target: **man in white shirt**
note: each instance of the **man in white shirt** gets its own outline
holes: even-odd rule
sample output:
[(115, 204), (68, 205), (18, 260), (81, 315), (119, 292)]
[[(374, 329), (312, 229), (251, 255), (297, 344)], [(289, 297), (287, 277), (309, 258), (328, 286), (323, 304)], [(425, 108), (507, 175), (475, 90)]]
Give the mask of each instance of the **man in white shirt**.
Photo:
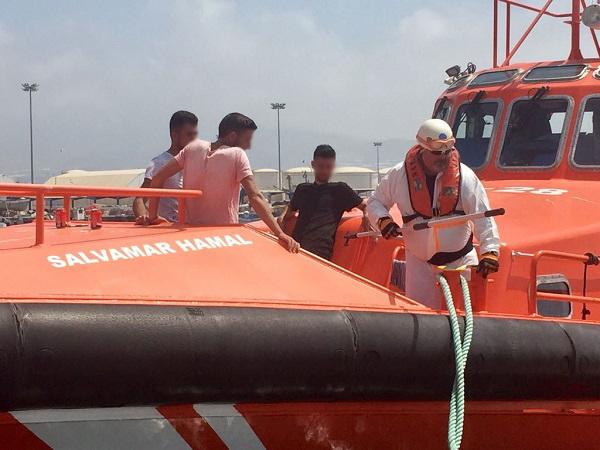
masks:
[[(186, 146), (196, 138), (198, 119), (193, 113), (186, 111), (177, 111), (171, 117), (169, 126), (170, 130), (171, 144), (170, 148), (152, 159), (146, 170), (143, 183), (140, 188), (149, 188), (152, 180), (159, 170), (176, 157), (181, 151)], [(176, 222), (178, 217), (178, 203), (176, 199), (170, 198), (162, 198), (159, 203), (158, 210), (159, 215), (171, 222)], [(133, 203), (133, 209), (136, 220), (136, 224), (143, 225), (149, 224), (148, 215), (148, 211), (145, 198), (140, 197), (136, 197)], [(183, 186), (183, 174), (178, 172), (166, 180), (162, 187), (169, 189), (181, 189)]]
[[(404, 225), (412, 225), (432, 218), (454, 216), (486, 211), (491, 208), (484, 187), (473, 171), (461, 163), (450, 126), (440, 119), (428, 119), (421, 127), (417, 135), (418, 143), (408, 152), (405, 160), (389, 171), (367, 203), (367, 211), (370, 219), (386, 239), (399, 236), (402, 228), (392, 219), (389, 211), (395, 204), (400, 211)], [(439, 310), (441, 299), (440, 291), (436, 285), (435, 266), (460, 267), (466, 265), (478, 265), (478, 272), (485, 277), (499, 268), (498, 260), (500, 243), (499, 233), (492, 217), (474, 220), (474, 231), (468, 223), (446, 228), (415, 231), (405, 228), (403, 235), (406, 251), (406, 296)], [(480, 244), (481, 261), (473, 246), (473, 233)]]

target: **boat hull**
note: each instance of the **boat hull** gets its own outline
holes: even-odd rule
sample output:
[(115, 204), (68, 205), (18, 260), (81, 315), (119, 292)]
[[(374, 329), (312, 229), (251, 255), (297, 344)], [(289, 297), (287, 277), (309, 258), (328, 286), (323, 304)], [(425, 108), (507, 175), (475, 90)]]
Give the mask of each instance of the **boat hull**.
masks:
[[(126, 305), (78, 303), (10, 303), (0, 304), (0, 411), (0, 449), (87, 449), (179, 449), (443, 449), (446, 445), (448, 403), (455, 370), (448, 318), (444, 314), (243, 307)], [(477, 316), (466, 378), (467, 407), (463, 448), (583, 448), (598, 448), (600, 442), (595, 430), (600, 423), (599, 383), (600, 379), (600, 329), (593, 324)]]

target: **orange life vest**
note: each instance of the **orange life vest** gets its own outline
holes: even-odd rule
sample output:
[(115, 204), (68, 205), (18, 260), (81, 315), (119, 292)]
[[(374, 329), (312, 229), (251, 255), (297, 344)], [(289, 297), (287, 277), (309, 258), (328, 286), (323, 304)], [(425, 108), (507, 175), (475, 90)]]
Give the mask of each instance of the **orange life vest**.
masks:
[(425, 219), (453, 214), (465, 214), (456, 209), (459, 201), (461, 181), (460, 159), (457, 149), (452, 150), (448, 166), (441, 176), (440, 181), (441, 185), (438, 191), (439, 195), (434, 208), (427, 184), (425, 170), (419, 154), (422, 147), (416, 145), (408, 151), (405, 161), (405, 167), (409, 189), (409, 193), (411, 205), (415, 213), (409, 216), (402, 217), (405, 223), (409, 222), (420, 216)]

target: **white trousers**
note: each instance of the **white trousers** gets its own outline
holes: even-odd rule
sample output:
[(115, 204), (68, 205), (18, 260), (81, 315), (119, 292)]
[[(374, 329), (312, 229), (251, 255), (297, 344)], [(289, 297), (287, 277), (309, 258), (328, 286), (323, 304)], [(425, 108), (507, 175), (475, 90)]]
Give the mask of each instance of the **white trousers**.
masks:
[[(417, 258), (407, 249), (406, 254), (406, 296), (433, 309), (440, 309), (443, 300), (443, 296), (440, 288), (437, 284), (436, 274), (438, 271), (436, 267), (428, 263)], [(456, 268), (465, 265), (474, 265), (478, 264), (477, 252), (474, 248), (472, 251), (463, 257), (446, 265), (450, 268)], [(470, 272), (465, 272), (465, 276), (469, 281)]]

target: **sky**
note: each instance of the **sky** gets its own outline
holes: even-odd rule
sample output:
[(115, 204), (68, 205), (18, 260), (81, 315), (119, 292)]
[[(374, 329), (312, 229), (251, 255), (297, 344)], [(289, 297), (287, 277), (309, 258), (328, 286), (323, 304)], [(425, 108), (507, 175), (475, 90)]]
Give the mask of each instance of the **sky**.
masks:
[[(307, 164), (316, 145), (329, 142), (337, 150), (339, 164), (375, 167), (374, 141), (382, 141), (382, 167), (396, 164), (410, 145), (420, 122), (430, 116), (435, 100), (443, 90), (444, 69), (472, 61), (481, 69), (491, 66), (492, 30), (492, 0), (419, 1), (347, 0), (145, 0), (122, 1), (55, 0), (51, 1), (1, 0), (0, 17), (0, 173), (23, 179), (29, 172), (29, 106), (27, 94), (19, 89), (22, 82), (38, 82), (41, 90), (33, 94), (34, 137), (36, 182), (67, 169), (112, 169), (145, 167), (151, 158), (169, 147), (168, 121), (174, 110), (187, 109), (198, 115), (200, 137), (213, 140), (220, 118), (235, 110), (251, 116), (259, 126), (249, 155), (254, 168), (277, 167), (277, 141), (276, 112), (270, 109), (270, 102), (286, 102), (287, 108), (280, 113), (283, 168)], [(514, 60), (560, 59), (568, 54), (568, 28), (558, 20), (544, 19)], [(512, 12), (515, 30), (525, 27), (532, 14)], [(556, 10), (567, 10), (570, 0), (555, 0)], [(527, 0), (531, 5), (543, 2)]]

